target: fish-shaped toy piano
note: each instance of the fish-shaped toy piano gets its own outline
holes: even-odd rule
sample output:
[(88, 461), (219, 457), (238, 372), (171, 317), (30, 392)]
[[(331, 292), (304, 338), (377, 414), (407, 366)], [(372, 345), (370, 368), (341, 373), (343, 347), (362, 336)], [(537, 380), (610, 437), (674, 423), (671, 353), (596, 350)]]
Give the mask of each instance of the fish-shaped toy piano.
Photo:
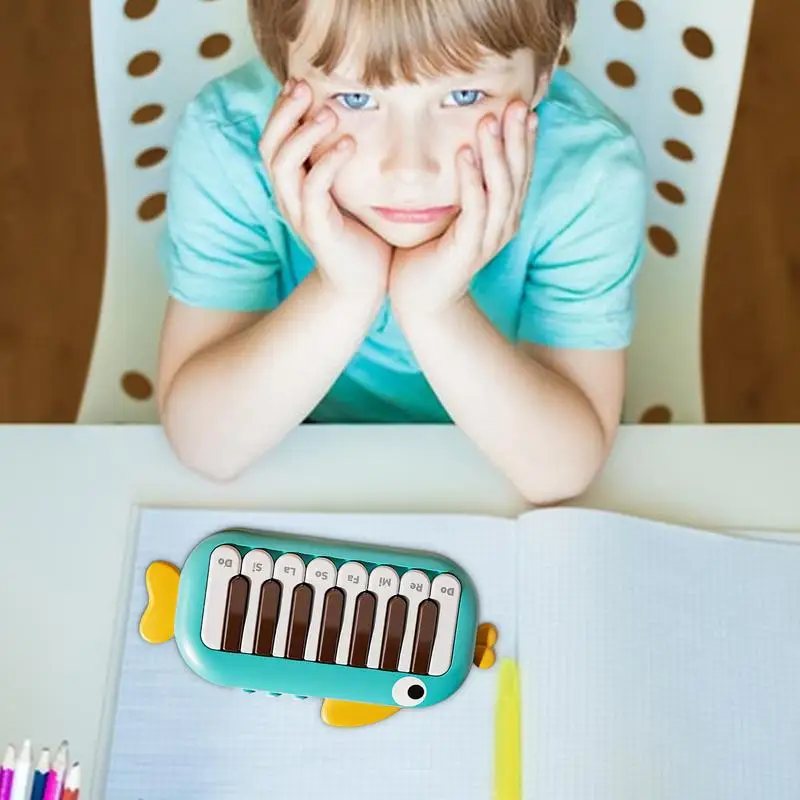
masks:
[(150, 564), (145, 575), (149, 601), (140, 621), (140, 634), (148, 643), (163, 643), (174, 637), (180, 654), (192, 671), (211, 683), (247, 690), (323, 699), (322, 720), (333, 726), (357, 726), (377, 722), (404, 708), (431, 706), (448, 698), (463, 684), (472, 666), (492, 667), (497, 631), (491, 624), (478, 625), (476, 590), (468, 575), (453, 561), (432, 553), (313, 538), (284, 533), (225, 530), (203, 539), (188, 556), (182, 569), (161, 560)]

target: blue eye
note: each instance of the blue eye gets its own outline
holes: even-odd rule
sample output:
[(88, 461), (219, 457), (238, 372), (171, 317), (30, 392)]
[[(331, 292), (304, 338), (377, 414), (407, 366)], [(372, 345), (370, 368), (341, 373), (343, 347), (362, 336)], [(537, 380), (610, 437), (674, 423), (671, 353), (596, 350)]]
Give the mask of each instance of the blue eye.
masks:
[(335, 99), (346, 108), (350, 110), (362, 110), (374, 107), (374, 99), (367, 93), (354, 92), (352, 93), (342, 93), (335, 95)]
[(454, 90), (449, 95), (448, 100), (452, 100), (452, 103), (446, 101), (444, 105), (453, 105), (461, 107), (472, 106), (485, 96), (485, 93), (479, 90)]

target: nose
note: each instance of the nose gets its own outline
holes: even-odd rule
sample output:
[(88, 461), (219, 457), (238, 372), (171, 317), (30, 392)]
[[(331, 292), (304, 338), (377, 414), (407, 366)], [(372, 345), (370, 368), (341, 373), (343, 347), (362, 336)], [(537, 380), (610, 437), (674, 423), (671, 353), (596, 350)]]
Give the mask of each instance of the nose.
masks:
[(411, 185), (427, 181), (439, 173), (439, 164), (432, 150), (430, 136), (426, 135), (426, 126), (423, 120), (416, 118), (401, 121), (395, 118), (389, 121), (384, 133), (386, 145), (380, 165), (382, 174), (393, 177), (399, 182)]

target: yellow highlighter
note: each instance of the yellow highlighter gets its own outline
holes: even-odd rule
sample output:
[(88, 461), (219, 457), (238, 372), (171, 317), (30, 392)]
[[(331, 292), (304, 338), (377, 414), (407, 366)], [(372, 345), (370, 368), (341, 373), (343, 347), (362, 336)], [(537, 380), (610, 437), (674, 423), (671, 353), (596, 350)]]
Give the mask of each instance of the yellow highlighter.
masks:
[(518, 668), (515, 660), (507, 659), (500, 664), (499, 685), (496, 710), (495, 731), (495, 775), (494, 800), (522, 800), (521, 710), (521, 700)]

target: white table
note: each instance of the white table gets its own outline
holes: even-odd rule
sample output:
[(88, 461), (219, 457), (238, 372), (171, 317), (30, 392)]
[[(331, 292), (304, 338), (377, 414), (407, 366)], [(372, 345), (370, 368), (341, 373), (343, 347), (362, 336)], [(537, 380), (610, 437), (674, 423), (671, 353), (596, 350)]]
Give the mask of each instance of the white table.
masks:
[[(113, 703), (103, 704), (109, 688), (112, 695), (118, 666), (120, 589), (128, 572), (130, 517), (134, 504), (236, 507), (314, 511), (465, 512), (513, 515), (525, 509), (525, 502), (456, 429), (449, 427), (303, 427), (239, 481), (223, 486), (204, 481), (178, 465), (158, 428), (141, 426), (93, 427), (0, 426), (0, 744), (30, 736), (38, 747), (67, 737), (90, 777), (104, 763)], [(800, 426), (727, 427), (646, 427), (624, 427), (608, 467), (579, 504), (697, 526), (800, 531)], [(100, 797), (99, 784), (81, 798)]]

